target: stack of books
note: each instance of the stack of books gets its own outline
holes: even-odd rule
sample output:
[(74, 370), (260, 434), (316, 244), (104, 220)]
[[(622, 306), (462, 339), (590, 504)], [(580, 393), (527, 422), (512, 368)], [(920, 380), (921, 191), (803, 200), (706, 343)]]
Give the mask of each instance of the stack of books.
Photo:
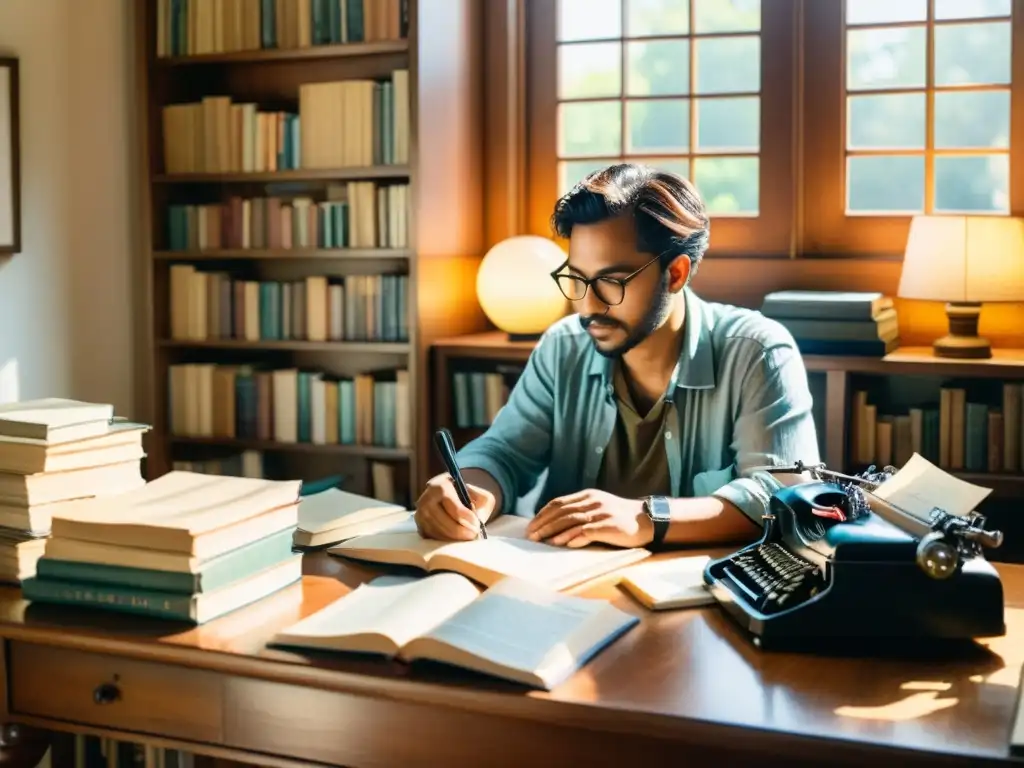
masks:
[(140, 464), (145, 455), (142, 443), (146, 425), (114, 420), (113, 406), (58, 398), (48, 398), (0, 405), (0, 581), (16, 584), (33, 575), (50, 531), (52, 517), (84, 499), (118, 494), (145, 485)]
[(802, 353), (824, 355), (883, 356), (892, 352), (899, 346), (899, 327), (897, 314), (891, 298), (875, 292), (780, 291), (766, 295), (761, 310), (762, 314), (779, 322), (789, 330)]
[(96, 607), (200, 624), (280, 591), (301, 578), (301, 554), (292, 553), (292, 542), (298, 519), (300, 481), (275, 481), (174, 471), (126, 494), (80, 502), (53, 518), (52, 533), (39, 560), (36, 575), (22, 582), (23, 597), (34, 602)]

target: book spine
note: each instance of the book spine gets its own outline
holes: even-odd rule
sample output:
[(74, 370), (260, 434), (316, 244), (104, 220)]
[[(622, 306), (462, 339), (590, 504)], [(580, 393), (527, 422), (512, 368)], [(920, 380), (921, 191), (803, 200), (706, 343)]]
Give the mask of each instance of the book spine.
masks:
[(33, 602), (50, 603), (73, 606), (88, 606), (141, 615), (189, 621), (193, 620), (193, 598), (189, 596), (120, 587), (103, 584), (93, 584), (54, 580), (46, 580), (35, 577), (22, 581), (23, 598)]

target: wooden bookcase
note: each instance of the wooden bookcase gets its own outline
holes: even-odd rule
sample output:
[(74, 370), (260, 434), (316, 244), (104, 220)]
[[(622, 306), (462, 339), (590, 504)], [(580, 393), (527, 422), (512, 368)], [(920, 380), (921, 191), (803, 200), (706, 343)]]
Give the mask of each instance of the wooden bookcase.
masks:
[[(951, 381), (984, 386), (1000, 382), (1024, 383), (1024, 350), (996, 350), (992, 359), (984, 361), (939, 360), (926, 348), (903, 348), (883, 358), (805, 355), (804, 359), (814, 400), (822, 458), (829, 467), (857, 471), (865, 467), (856, 466), (851, 419), (854, 409), (854, 393), (859, 390), (884, 390), (890, 386), (919, 383), (927, 387)], [(492, 370), (498, 362), (514, 366), (524, 365), (533, 347), (530, 342), (509, 342), (505, 333), (491, 332), (438, 340), (433, 348), (434, 427), (449, 426), (459, 447), (484, 431), (482, 426), (458, 428), (454, 400), (453, 373), (457, 370)], [(1024, 552), (1024, 520), (1020, 517), (1019, 508), (1024, 499), (1024, 472), (979, 472), (953, 471), (958, 477), (992, 489), (991, 499), (985, 502), (984, 510), (1006, 534), (1006, 542), (1001, 550), (991, 553), (993, 559), (1020, 559)], [(430, 467), (433, 472), (443, 471), (439, 463), (432, 459)]]
[[(393, 3), (407, 16), (404, 38), (234, 50), (238, 44), (218, 45), (215, 53), (170, 55), (157, 44), (169, 3), (147, 0), (133, 5), (139, 87), (138, 100), (140, 241), (137, 253), (137, 397), (139, 416), (153, 425), (148, 444), (147, 474), (151, 479), (172, 469), (175, 462), (219, 459), (243, 451), (261, 452), (269, 474), (310, 479), (336, 474), (345, 475), (345, 488), (372, 493), (372, 463), (390, 466), (397, 499), (407, 500), (424, 478), (428, 418), (427, 351), (435, 337), (485, 328), (483, 317), (472, 293), (474, 273), (484, 250), (481, 42), (483, 15), (477, 0), (361, 0), (381, 8)], [(388, 81), (396, 70), (408, 71), (408, 162), (323, 168), (304, 166), (301, 157), (291, 170), (169, 173), (165, 155), (165, 106), (228, 96), (232, 103), (253, 103), (259, 111), (280, 111), (299, 115), (300, 134), (304, 121), (298, 93), (303, 84), (359, 80)], [(299, 441), (241, 439), (224, 433), (171, 432), (171, 367), (186, 362), (316, 371), (339, 377), (399, 369), (408, 371), (408, 445)], [(198, 271), (227, 273), (231, 279), (284, 284), (315, 276), (342, 280), (353, 275), (406, 275), (405, 339), (382, 341), (379, 333), (366, 340), (305, 340), (280, 333), (280, 307), (275, 332), (187, 337), (171, 334), (171, 272), (175, 265), (191, 265)], [(308, 197), (321, 202), (328, 188), (349, 182), (408, 185), (402, 247), (325, 247), (317, 240), (304, 247), (213, 247), (170, 247), (169, 207), (225, 203), (232, 199)], [(297, 14), (298, 0), (285, 0), (274, 7)], [(340, 134), (349, 111), (335, 121)]]

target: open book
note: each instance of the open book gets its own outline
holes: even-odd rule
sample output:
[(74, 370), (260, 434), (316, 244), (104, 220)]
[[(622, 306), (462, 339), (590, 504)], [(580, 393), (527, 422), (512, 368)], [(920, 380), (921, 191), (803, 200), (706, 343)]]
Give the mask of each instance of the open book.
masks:
[(621, 582), (622, 587), (647, 608), (653, 610), (663, 610), (694, 607), (715, 603), (714, 598), (706, 588), (703, 579), (703, 570), (710, 560), (710, 556), (686, 556), (645, 563), (624, 572)]
[(488, 587), (506, 576), (515, 577), (557, 590), (564, 590), (637, 562), (651, 555), (647, 549), (615, 549), (595, 545), (573, 549), (527, 540), (526, 535), (527, 519), (510, 515), (500, 517), (487, 527), (489, 538), (460, 542), (448, 542), (422, 538), (417, 532), (413, 522), (386, 532), (356, 538), (327, 549), (329, 553), (359, 560), (416, 567), (428, 571), (454, 571)]
[(273, 645), (387, 655), (409, 662), (419, 659), (445, 663), (550, 691), (640, 620), (604, 601), (564, 595), (518, 579), (506, 578), (481, 594), (476, 584), (458, 574), (446, 573), (424, 577), (384, 576), (362, 585), (349, 594), (274, 636)]

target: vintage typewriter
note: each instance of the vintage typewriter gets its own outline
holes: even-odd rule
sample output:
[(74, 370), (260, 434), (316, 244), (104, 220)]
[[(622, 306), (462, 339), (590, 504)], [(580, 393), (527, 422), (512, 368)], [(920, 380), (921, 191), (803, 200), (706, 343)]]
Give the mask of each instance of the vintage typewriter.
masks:
[[(704, 570), (704, 580), (717, 602), (749, 633), (757, 647), (778, 648), (874, 638), (905, 638), (955, 640), (1004, 635), (1003, 586), (995, 569), (983, 556), (982, 547), (999, 547), (1002, 542), (1002, 533), (985, 529), (982, 515), (952, 516), (936, 508), (928, 522), (892, 507), (869, 493), (895, 472), (894, 468), (851, 476), (800, 464), (768, 470), (776, 489), (770, 498), (761, 541), (726, 557), (711, 561)], [(773, 472), (809, 475), (813, 481), (785, 487), (778, 482)]]

